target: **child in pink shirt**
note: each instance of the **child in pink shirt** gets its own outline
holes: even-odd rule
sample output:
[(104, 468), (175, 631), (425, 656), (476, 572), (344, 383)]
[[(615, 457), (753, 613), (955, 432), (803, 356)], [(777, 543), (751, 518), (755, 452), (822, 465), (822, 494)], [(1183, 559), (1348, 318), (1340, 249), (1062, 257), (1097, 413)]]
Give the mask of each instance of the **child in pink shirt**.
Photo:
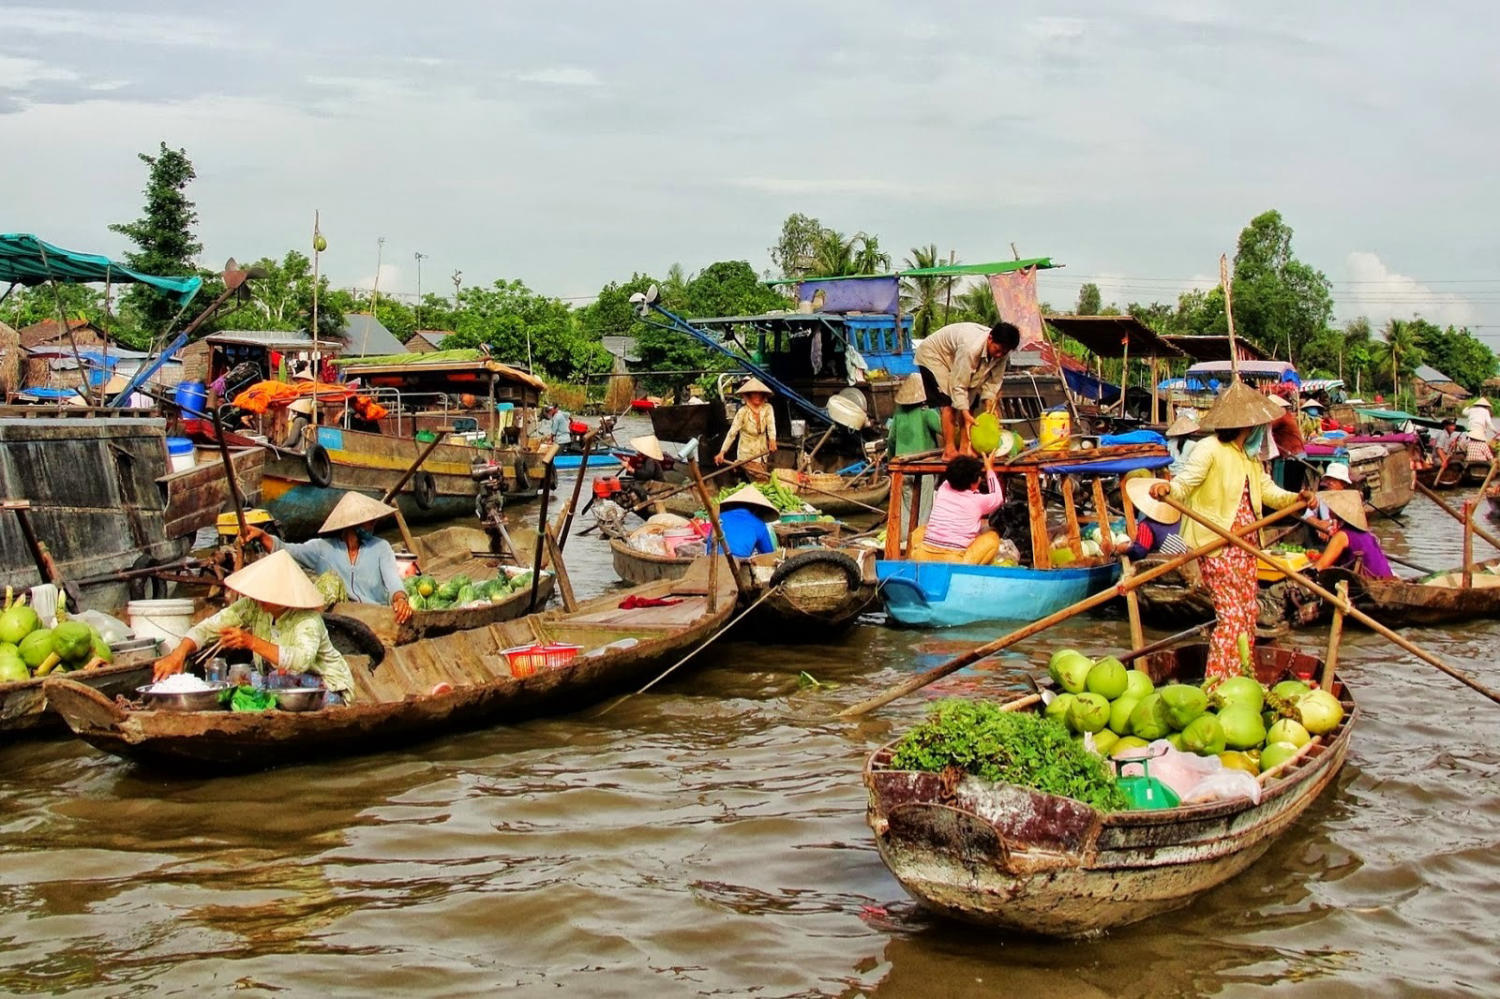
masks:
[[(926, 524), (913, 533), (911, 548), (914, 560), (957, 562), (967, 564), (988, 564), (993, 561), (999, 547), (999, 536), (987, 527), (986, 518), (1003, 504), (1003, 496), (998, 477), (993, 470), (991, 457), (987, 455), (981, 463), (976, 457), (960, 455), (949, 462), (941, 484), (935, 492), (931, 514)], [(985, 474), (989, 493), (978, 492), (981, 471)]]

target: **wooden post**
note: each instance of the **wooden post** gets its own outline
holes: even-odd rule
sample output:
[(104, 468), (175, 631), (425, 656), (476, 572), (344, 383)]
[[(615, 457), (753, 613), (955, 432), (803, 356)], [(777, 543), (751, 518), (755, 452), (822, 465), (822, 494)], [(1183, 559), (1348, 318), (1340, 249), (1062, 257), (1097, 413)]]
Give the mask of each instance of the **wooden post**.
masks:
[(1048, 531), (1039, 473), (1034, 470), (1024, 471), (1026, 481), (1034, 568), (1041, 569), (1051, 568), (1050, 541)]
[(576, 473), (576, 478), (573, 491), (566, 510), (566, 516), (558, 540), (559, 551), (566, 543), (581, 495), (581, 491), (593, 445), (597, 434), (597, 430), (588, 433), (584, 439), (584, 445), (580, 465)]
[(1430, 499), (1443, 511), (1462, 523), (1470, 525), (1474, 534), (1500, 551), (1500, 539), (1472, 522), (1472, 517), (1466, 518), (1423, 483), (1418, 481), (1414, 483), (1417, 490)]
[(1473, 517), (1474, 500), (1465, 500), (1462, 509), (1464, 519), (1463, 524), (1463, 561), (1462, 584), (1464, 589), (1472, 589), (1473, 565), (1473, 534), (1474, 530)]
[(1069, 546), (1076, 560), (1083, 557), (1081, 545), (1081, 535), (1078, 523), (1075, 502), (1073, 496), (1073, 477), (1068, 475), (1062, 475), (1057, 478), (1062, 493), (1064, 502), (1065, 526)]
[[(1319, 685), (1322, 689), (1331, 693), (1333, 681), (1336, 669), (1344, 622), (1344, 613), (1342, 607), (1335, 603), (1330, 629), (1329, 640)], [(1347, 601), (1348, 593), (1348, 580), (1339, 580), (1336, 586), (1336, 593), (1341, 601)]]
[(544, 541), (553, 566), (559, 591), (566, 611), (573, 612), (578, 606), (562, 556), (561, 545), (551, 527), (547, 526), (540, 541)]
[[(1133, 587), (1125, 592), (1125, 597), (1132, 649), (1142, 648), (1145, 644), (1143, 627), (1140, 614), (1138, 596)], [(1133, 578), (1135, 574), (1133, 565), (1129, 557), (1121, 557), (1122, 582), (1127, 582)]]
[(1100, 544), (1103, 555), (1107, 558), (1113, 557), (1115, 550), (1112, 527), (1107, 502), (1105, 498), (1101, 479), (1096, 475), (1091, 481), (1096, 520), (1100, 533)]
[(528, 614), (536, 611), (540, 573), (545, 546), (544, 539), (548, 526), (547, 517), (550, 502), (552, 476), (551, 460), (550, 456), (543, 470), (543, 480), (538, 523), (538, 535), (535, 545), (532, 572), (532, 585), (528, 605)]
[[(709, 494), (696, 458), (688, 462), (690, 475), (695, 485), (700, 498), (710, 519), (715, 543), (727, 562), (738, 590), (745, 596), (743, 588), (746, 584), (740, 573), (737, 561), (730, 551), (721, 524), (717, 505)], [(710, 557), (708, 607), (711, 613), (718, 609), (718, 555)]]
[(908, 517), (908, 529), (905, 547), (909, 554), (911, 550), (911, 536), (919, 526), (921, 493), (925, 480), (925, 475), (918, 475), (913, 478), (912, 491), (912, 505)]
[(1152, 401), (1151, 406), (1151, 422), (1156, 423), (1161, 417), (1159, 410), (1159, 387), (1158, 359), (1154, 356), (1150, 358), (1149, 367), (1150, 372)]
[(1124, 481), (1122, 478), (1120, 492), (1124, 516), (1126, 524), (1126, 533), (1130, 535), (1132, 539), (1136, 536), (1137, 522), (1134, 506), (1124, 485)]
[[(886, 526), (885, 559), (898, 559), (903, 557), (903, 547), (901, 539), (900, 498), (904, 476), (904, 472), (894, 469), (890, 473), (891, 490), (890, 495), (891, 501), (888, 506)], [(920, 483), (922, 476), (916, 475), (913, 481)]]

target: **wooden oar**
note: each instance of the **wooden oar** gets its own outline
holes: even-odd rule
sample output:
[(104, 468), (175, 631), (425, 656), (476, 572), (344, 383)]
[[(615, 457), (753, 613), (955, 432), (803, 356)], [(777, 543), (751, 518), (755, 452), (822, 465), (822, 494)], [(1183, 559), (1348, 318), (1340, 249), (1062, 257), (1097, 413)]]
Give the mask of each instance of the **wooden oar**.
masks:
[(1217, 623), (1217, 618), (1212, 618), (1204, 622), (1174, 634), (1134, 649), (1118, 657), (1120, 662), (1125, 663), (1154, 653), (1170, 647), (1181, 641), (1200, 633)]
[(1500, 693), (1485, 686), (1466, 673), (1450, 665), (1441, 658), (1421, 648), (1361, 611), (1351, 603), (1310, 580), (1281, 559), (1259, 549), (1170, 497), (1162, 501), (1224, 540), (1262, 560), (1342, 612), (1453, 678), (1500, 704)]
[(888, 514), (888, 510), (882, 509), (861, 501), (850, 498), (845, 494), (823, 489), (798, 482), (795, 486), (795, 491), (800, 492), (804, 490), (809, 491), (833, 498), (839, 499), (873, 512), (883, 517)]
[[(994, 654), (1078, 614), (1103, 604), (1188, 563), (1223, 548), (1228, 542), (1215, 540), (1144, 571), (993, 641), (970, 650), (941, 665), (893, 686), (880, 694), (841, 711), (838, 717), (845, 719), (858, 717), (921, 688), (964, 667)], [(1278, 512), (1235, 531), (1235, 541), (1242, 535), (1252, 535), (1271, 524), (1306, 507), (1299, 501)]]
[[(1461, 524), (1465, 523), (1465, 517), (1428, 487), (1416, 481), (1416, 488), (1435, 503), (1442, 510), (1447, 513)], [(1474, 534), (1481, 538), (1500, 551), (1500, 540), (1491, 533), (1475, 524), (1473, 528)]]

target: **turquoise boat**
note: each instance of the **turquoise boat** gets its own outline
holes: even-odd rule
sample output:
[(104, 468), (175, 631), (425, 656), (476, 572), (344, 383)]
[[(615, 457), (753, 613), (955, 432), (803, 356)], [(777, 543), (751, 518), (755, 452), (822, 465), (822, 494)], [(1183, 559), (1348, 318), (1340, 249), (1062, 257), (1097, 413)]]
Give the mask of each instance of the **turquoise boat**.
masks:
[(988, 621), (1029, 621), (1039, 619), (1109, 587), (1119, 578), (1121, 570), (1118, 562), (1087, 566), (1041, 569), (895, 560), (876, 560), (876, 574), (887, 614), (894, 623), (915, 627), (953, 627)]

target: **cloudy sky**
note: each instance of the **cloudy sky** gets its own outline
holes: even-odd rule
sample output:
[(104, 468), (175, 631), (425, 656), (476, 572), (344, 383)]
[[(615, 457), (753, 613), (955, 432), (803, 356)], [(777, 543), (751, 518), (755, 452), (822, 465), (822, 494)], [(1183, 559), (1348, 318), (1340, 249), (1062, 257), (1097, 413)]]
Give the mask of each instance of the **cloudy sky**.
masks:
[(1081, 280), (1097, 280), (1106, 300), (1172, 300), (1183, 287), (1208, 281), (1245, 222), (1276, 207), (1296, 230), (1295, 251), (1334, 280), (1338, 318), (1422, 315), (1470, 325), (1500, 347), (1500, 237), (1496, 237), (1499, 85), (1493, 5), (1481, 2), (1320, 4), (1155, 0), (1134, 3), (650, 2), (619, 4), (310, 0), (215, 6), (171, 0), (18, 4), (0, 0), (0, 104), (6, 231), (32, 231), (66, 247), (117, 254), (125, 247), (105, 226), (138, 215), (144, 173), (134, 154), (163, 142), (186, 149), (199, 174), (194, 186), (206, 264), (306, 248), (315, 207), (331, 244), (323, 262), (337, 284), (369, 284), (383, 236), (382, 291), (415, 292), (418, 251), (426, 290), (450, 291), (455, 268), (466, 283), (516, 277), (559, 297), (587, 296), (608, 279), (739, 257), (764, 270), (782, 218), (801, 210), (842, 231), (870, 230), (899, 258), (930, 241), (970, 262), (1044, 254), (1068, 265), (1043, 277), (1043, 298), (1067, 305)]

